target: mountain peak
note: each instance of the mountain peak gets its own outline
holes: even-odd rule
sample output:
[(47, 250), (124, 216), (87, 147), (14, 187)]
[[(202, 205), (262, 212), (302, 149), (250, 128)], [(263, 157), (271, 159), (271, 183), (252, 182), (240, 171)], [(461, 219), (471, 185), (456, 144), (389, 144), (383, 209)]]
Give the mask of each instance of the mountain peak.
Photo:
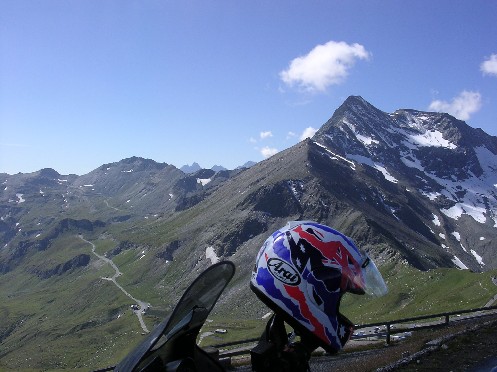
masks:
[(361, 96), (349, 96), (343, 103), (339, 109), (338, 110), (341, 108), (353, 111), (358, 113), (362, 113), (365, 111), (379, 111), (377, 108), (367, 101)]
[[(33, 315), (34, 319), (45, 317), (47, 309), (59, 310), (70, 298), (79, 298), (77, 319), (93, 319), (96, 307), (110, 315), (83, 329), (87, 340), (97, 340), (92, 347), (101, 349), (108, 346), (101, 334), (129, 304), (113, 301), (106, 304), (89, 292), (86, 284), (105, 274), (97, 271), (103, 256), (114, 261), (127, 276), (126, 283), (137, 291), (154, 282), (156, 294), (148, 297), (157, 311), (168, 309), (169, 302), (161, 303), (160, 298), (175, 298), (177, 288), (184, 287), (216, 259), (233, 261), (239, 270), (239, 278), (220, 305), (225, 308), (216, 314), (255, 319), (267, 311), (262, 303), (256, 305), (249, 294), (250, 264), (269, 234), (291, 220), (316, 221), (342, 232), (367, 252), (389, 276), (393, 295), (404, 289), (393, 279), (400, 274), (423, 279), (423, 287), (428, 291), (439, 282), (440, 277), (462, 278), (461, 274), (444, 270), (421, 274), (402, 268), (406, 264), (421, 270), (448, 267), (490, 272), (480, 275), (465, 273), (463, 281), (477, 288), (488, 286), (497, 266), (497, 138), (474, 129), (446, 114), (401, 109), (392, 114), (380, 111), (360, 97), (349, 97), (316, 135), (244, 170), (214, 172), (206, 169), (188, 175), (171, 165), (157, 171), (162, 165), (136, 156), (103, 166), (83, 176), (58, 176), (51, 170), (3, 177), (0, 192), (0, 275), (6, 299), (2, 305), (15, 311), (0, 328), (14, 331), (3, 335), (2, 345), (16, 345), (2, 354), (13, 363), (30, 350), (39, 350), (40, 339), (35, 335), (46, 333), (47, 347), (57, 349), (64, 340), (59, 336), (75, 334), (75, 317), (59, 320), (53, 333), (45, 322), (19, 322), (24, 316), (18, 301), (19, 275), (31, 278), (22, 282), (24, 303), (40, 303), (41, 312)], [(472, 302), (488, 301), (486, 291), (478, 291)], [(129, 316), (115, 329), (124, 334), (128, 328)], [(54, 369), (60, 364), (56, 361), (36, 369)], [(98, 258), (89, 251), (92, 244), (98, 244)], [(51, 290), (55, 279), (61, 296), (54, 295)], [(88, 355), (76, 346), (74, 357)], [(40, 289), (46, 289), (49, 295), (39, 296)], [(420, 308), (414, 305), (408, 311)]]
[[(379, 172), (379, 177), (398, 185), (409, 185), (410, 194), (416, 190), (421, 196), (437, 206), (437, 210), (432, 214), (456, 221), (462, 220), (468, 225), (468, 218), (480, 228), (479, 224), (492, 224), (497, 227), (497, 199), (494, 195), (497, 165), (497, 138), (474, 128), (446, 113), (428, 112), (409, 109), (398, 110), (390, 114), (377, 109), (360, 97), (351, 96), (347, 99), (312, 139), (334, 156), (350, 161), (354, 169), (361, 167), (368, 171)], [(467, 228), (462, 225), (457, 228)]]
[(165, 168), (169, 165), (166, 163), (159, 163), (151, 159), (142, 158), (142, 157), (133, 156), (133, 157), (126, 158), (114, 163), (105, 164), (100, 167), (101, 170), (107, 170), (111, 167), (116, 166), (126, 168), (125, 171), (153, 170), (160, 170)]
[(38, 174), (40, 177), (49, 178), (55, 179), (61, 175), (58, 172), (51, 168), (44, 168), (40, 170), (39, 169)]
[(197, 162), (193, 162), (192, 165), (184, 165), (179, 169), (185, 173), (194, 173), (202, 169), (202, 168)]
[(371, 105), (370, 103), (365, 100), (362, 96), (357, 96), (351, 95), (344, 101), (343, 105), (348, 105), (346, 106), (354, 105), (358, 105), (356, 104), (363, 105)]

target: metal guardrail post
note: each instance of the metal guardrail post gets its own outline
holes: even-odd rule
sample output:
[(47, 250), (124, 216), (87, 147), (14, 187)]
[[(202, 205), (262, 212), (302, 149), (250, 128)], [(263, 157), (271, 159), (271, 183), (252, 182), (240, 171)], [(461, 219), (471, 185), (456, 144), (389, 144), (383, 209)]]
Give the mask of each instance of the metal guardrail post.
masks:
[[(391, 334), (401, 333), (408, 330), (395, 329), (392, 329), (392, 325), (396, 325), (413, 321), (425, 320), (435, 318), (444, 318), (444, 324), (449, 324), (450, 316), (458, 316), (463, 314), (467, 314), (484, 312), (488, 312), (489, 315), (493, 314), (497, 314), (497, 306), (488, 306), (488, 307), (455, 311), (447, 313), (442, 313), (399, 319), (387, 322), (382, 322), (357, 325), (356, 329), (378, 326), (386, 326), (386, 341), (387, 345), (391, 343)], [(211, 347), (218, 348), (240, 345), (258, 341), (260, 338), (255, 338), (251, 339), (243, 340), (213, 345)], [(246, 350), (226, 351), (220, 351), (220, 357), (225, 356), (243, 355), (249, 352), (248, 346)], [(419, 326), (416, 324), (410, 331), (427, 328), (429, 326)], [(368, 336), (364, 336), (360, 338), (365, 338)]]
[(386, 332), (387, 330), (386, 339), (386, 344), (389, 345), (390, 343), (390, 327), (391, 327), (390, 323), (387, 323), (386, 326)]

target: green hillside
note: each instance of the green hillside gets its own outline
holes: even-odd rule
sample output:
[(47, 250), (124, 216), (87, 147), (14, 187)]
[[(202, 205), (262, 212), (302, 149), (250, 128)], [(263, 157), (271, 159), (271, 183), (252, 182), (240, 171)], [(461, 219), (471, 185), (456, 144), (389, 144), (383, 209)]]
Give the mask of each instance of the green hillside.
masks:
[[(3, 275), (0, 284), (0, 336), (3, 344), (0, 353), (0, 370), (75, 369), (88, 370), (115, 364), (135, 345), (143, 338), (143, 332), (130, 307), (134, 302), (122, 293), (111, 281), (102, 279), (111, 277), (115, 270), (91, 253), (91, 246), (73, 232), (66, 232), (57, 238), (49, 249), (31, 254), (23, 265)], [(390, 263), (380, 268), (390, 289), (387, 296), (373, 299), (366, 296), (345, 295), (341, 305), (342, 312), (357, 324), (389, 320), (426, 314), (481, 307), (497, 293), (497, 287), (490, 280), (497, 272), (474, 273), (455, 269), (436, 269), (423, 272), (399, 263)], [(123, 275), (117, 279), (119, 284), (135, 297), (151, 303), (152, 307), (145, 320), (149, 330), (164, 316), (189, 283), (184, 278), (194, 277), (196, 273), (189, 272), (182, 255), (189, 252), (181, 252), (174, 263), (165, 263), (157, 259), (151, 248), (142, 247), (122, 250), (113, 260)], [(218, 328), (226, 329), (227, 333), (208, 336), (201, 342), (205, 345), (256, 337), (262, 332), (265, 322), (261, 317), (246, 317), (242, 308), (229, 308), (229, 302), (240, 303), (249, 292), (248, 282), (237, 277), (224, 294), (230, 298), (215, 309), (203, 332), (212, 331)], [(39, 267), (53, 267), (81, 254), (91, 254), (90, 265), (71, 269), (61, 274), (42, 279), (36, 274)], [(118, 245), (111, 238), (93, 240), (98, 254), (109, 254)], [(236, 263), (240, 272), (242, 264), (251, 266), (253, 262)], [(260, 315), (268, 312), (259, 303)]]

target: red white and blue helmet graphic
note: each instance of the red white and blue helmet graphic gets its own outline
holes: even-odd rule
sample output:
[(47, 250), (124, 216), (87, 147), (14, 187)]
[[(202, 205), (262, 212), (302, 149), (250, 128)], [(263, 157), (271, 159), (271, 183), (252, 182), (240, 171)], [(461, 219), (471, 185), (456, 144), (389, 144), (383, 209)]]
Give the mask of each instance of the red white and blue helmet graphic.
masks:
[(254, 291), (272, 310), (283, 314), (302, 330), (309, 331), (320, 346), (331, 352), (340, 350), (352, 335), (353, 324), (339, 312), (340, 297), (346, 292), (361, 294), (383, 295), (388, 291), (381, 275), (373, 262), (365, 253), (360, 251), (350, 239), (341, 233), (327, 226), (308, 221), (290, 222), (284, 227), (274, 233), (267, 239), (258, 253), (250, 285)]

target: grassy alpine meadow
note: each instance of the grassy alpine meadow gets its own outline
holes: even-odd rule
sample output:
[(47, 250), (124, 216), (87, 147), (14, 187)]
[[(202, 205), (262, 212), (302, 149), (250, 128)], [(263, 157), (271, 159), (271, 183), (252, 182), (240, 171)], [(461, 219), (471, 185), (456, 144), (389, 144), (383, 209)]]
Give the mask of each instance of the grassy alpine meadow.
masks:
[(225, 318), (215, 315), (208, 318), (201, 331), (198, 338), (199, 345), (203, 347), (207, 346), (257, 338), (259, 338), (265, 328), (268, 319), (237, 319)]
[(142, 331), (135, 316), (130, 309), (131, 300), (123, 294), (109, 281), (101, 279), (114, 273), (107, 265), (99, 265), (97, 260), (92, 260), (88, 266), (74, 269), (60, 275), (55, 275), (43, 280), (36, 273), (42, 260), (51, 265), (55, 265), (81, 253), (91, 253), (91, 246), (74, 235), (61, 238), (47, 251), (34, 253), (24, 267), (32, 268), (27, 270), (16, 269), (3, 275), (0, 281), (0, 313), (2, 317), (0, 324), (1, 347), (0, 352), (0, 370), (28, 370), (78, 368), (88, 369), (107, 364), (111, 360), (118, 361), (133, 341), (139, 342)]
[[(116, 364), (145, 337), (136, 316), (129, 307), (135, 302), (108, 280), (116, 273), (111, 265), (93, 254), (91, 245), (84, 241), (74, 232), (63, 233), (46, 251), (37, 251), (25, 258), (26, 264), (0, 276), (0, 370), (62, 370), (67, 369), (92, 370)], [(380, 268), (389, 289), (387, 296), (376, 298), (347, 294), (343, 297), (340, 310), (356, 324), (361, 324), (392, 320), (415, 316), (482, 307), (497, 293), (497, 287), (492, 282), (492, 277), (497, 275), (497, 270), (481, 273), (452, 269), (439, 269), (423, 272), (399, 263), (389, 263)], [(195, 254), (186, 250), (177, 250), (174, 262), (159, 261), (153, 247), (144, 245), (125, 249), (111, 258), (122, 274), (115, 280), (135, 298), (153, 305), (144, 318), (149, 331), (170, 312), (187, 287), (202, 270), (188, 266), (187, 255)], [(236, 289), (245, 300), (239, 300), (236, 306), (216, 306), (199, 334), (200, 346), (206, 346), (260, 337), (268, 319), (263, 317), (270, 310), (258, 312), (259, 318), (244, 316), (243, 307), (249, 290), (242, 277), (236, 277), (228, 287), (224, 295)], [(42, 268), (57, 266), (80, 254), (90, 254), (91, 260), (87, 266), (74, 268), (44, 279), (38, 275)], [(110, 257), (110, 252), (119, 244), (104, 235), (99, 238), (82, 235), (93, 243), (98, 254)]]
[[(117, 244), (114, 240), (108, 239), (100, 239), (92, 241), (95, 245), (95, 251), (96, 253), (101, 255), (105, 255), (110, 251), (115, 248)], [(89, 243), (84, 243), (87, 244)]]
[(388, 287), (387, 295), (375, 298), (367, 295), (362, 296), (347, 294), (343, 297), (341, 304), (341, 312), (357, 324), (363, 324), (454, 311), (478, 308), (483, 307), (491, 298), (497, 294), (497, 286), (492, 283), (492, 278), (497, 274), (497, 270), (480, 273), (464, 270), (441, 268), (425, 271), (420, 271), (402, 264), (388, 264), (380, 269)]
[(6, 314), (10, 328), (2, 331), (3, 336), (0, 363), (1, 368), (16, 370), (28, 368), (41, 369), (92, 367), (112, 359), (114, 352), (102, 353), (102, 350), (114, 349), (118, 351), (129, 344), (129, 340), (140, 336), (141, 330), (134, 315), (129, 308), (129, 300), (113, 288), (111, 284), (90, 273), (76, 277), (69, 275), (55, 279), (48, 279), (45, 286), (38, 285), (18, 293), (6, 291), (2, 288), (2, 303), (2, 314)]
[[(497, 286), (492, 283), (492, 277), (497, 276), (497, 270), (481, 273), (471, 272), (467, 270), (449, 269), (436, 269), (423, 272), (402, 264), (388, 264), (380, 269), (390, 291), (384, 296), (375, 298), (367, 295), (356, 295), (348, 293), (342, 298), (339, 311), (356, 324), (363, 324), (394, 320), (418, 316), (478, 308), (483, 307), (491, 298), (497, 294)], [(210, 321), (206, 322), (201, 332), (207, 334), (200, 339), (203, 346), (219, 344), (259, 337), (263, 331), (268, 319), (230, 319), (217, 314), (210, 317)]]

